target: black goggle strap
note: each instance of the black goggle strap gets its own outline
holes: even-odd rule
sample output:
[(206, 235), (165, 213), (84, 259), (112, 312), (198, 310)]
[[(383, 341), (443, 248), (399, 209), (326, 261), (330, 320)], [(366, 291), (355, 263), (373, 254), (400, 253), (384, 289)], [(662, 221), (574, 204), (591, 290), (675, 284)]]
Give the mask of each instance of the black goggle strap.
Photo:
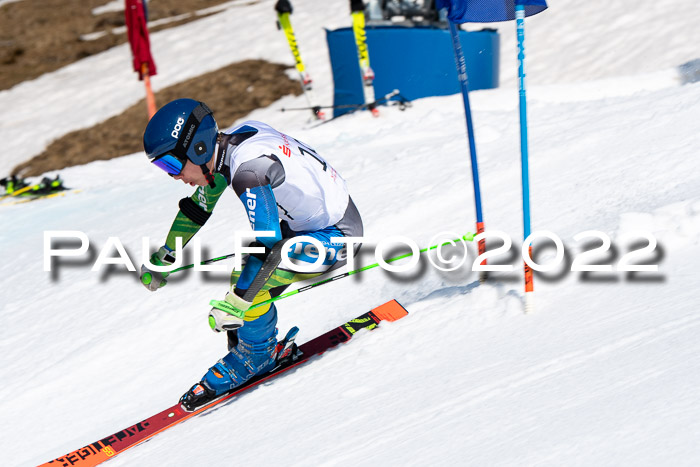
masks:
[(201, 164), (200, 167), (208, 183), (211, 188), (215, 188), (215, 181), (214, 176), (210, 171), (206, 164)]
[(187, 160), (187, 152), (194, 138), (196, 132), (203, 119), (208, 115), (212, 115), (212, 112), (206, 104), (200, 102), (198, 106), (193, 109), (183, 127), (178, 138), (176, 145), (172, 152), (175, 156), (182, 158), (183, 160)]

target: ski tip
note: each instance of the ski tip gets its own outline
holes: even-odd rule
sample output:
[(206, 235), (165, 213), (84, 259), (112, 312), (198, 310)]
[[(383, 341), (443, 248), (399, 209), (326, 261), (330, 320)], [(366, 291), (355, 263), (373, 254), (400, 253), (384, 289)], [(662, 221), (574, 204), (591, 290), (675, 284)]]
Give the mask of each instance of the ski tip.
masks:
[(381, 320), (384, 320), (392, 322), (402, 318), (408, 314), (408, 311), (400, 304), (394, 299), (379, 306), (370, 311)]
[(380, 115), (380, 114), (379, 110), (375, 107), (370, 109), (371, 112), (373, 117), (379, 117)]

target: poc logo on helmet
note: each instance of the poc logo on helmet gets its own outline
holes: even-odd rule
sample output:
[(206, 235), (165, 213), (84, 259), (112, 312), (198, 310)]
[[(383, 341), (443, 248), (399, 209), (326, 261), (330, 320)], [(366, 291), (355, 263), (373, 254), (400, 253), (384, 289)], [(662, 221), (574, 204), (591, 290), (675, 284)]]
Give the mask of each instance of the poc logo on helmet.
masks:
[(176, 124), (172, 132), (171, 131), (171, 136), (176, 139), (180, 138), (179, 137), (179, 133), (182, 128), (182, 126), (185, 122), (185, 121), (182, 117), (178, 117)]

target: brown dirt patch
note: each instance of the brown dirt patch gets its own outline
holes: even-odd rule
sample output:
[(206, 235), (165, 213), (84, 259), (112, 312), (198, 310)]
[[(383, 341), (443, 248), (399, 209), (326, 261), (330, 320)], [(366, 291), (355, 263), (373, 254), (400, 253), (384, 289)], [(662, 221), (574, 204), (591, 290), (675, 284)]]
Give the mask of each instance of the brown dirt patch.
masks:
[[(302, 92), (299, 83), (290, 79), (285, 72), (288, 66), (257, 60), (246, 60), (174, 85), (155, 94), (158, 107), (174, 99), (187, 97), (205, 102), (212, 110), (220, 128), (225, 128), (254, 109), (269, 106), (276, 100), (286, 95), (298, 95)], [(121, 114), (90, 128), (70, 133), (51, 143), (44, 152), (13, 169), (12, 173), (27, 177), (86, 163), (97, 160), (105, 160), (143, 150), (142, 142), (143, 132), (148, 121), (145, 100), (142, 100)]]
[[(124, 11), (92, 15), (92, 9), (106, 4), (109, 0), (24, 0), (0, 6), (0, 90), (7, 89), (23, 81), (35, 78), (86, 57), (127, 42), (126, 33), (113, 34), (111, 29), (125, 25)], [(206, 102), (212, 109), (219, 124), (223, 128), (257, 108), (268, 106), (282, 96), (292, 94), (298, 95), (301, 91), (298, 83), (289, 79), (285, 73), (286, 66), (256, 60), (248, 60), (167, 88), (156, 94), (156, 103), (160, 106), (176, 98), (188, 97)], [(142, 135), (147, 122), (145, 101), (141, 101), (121, 114), (91, 128), (70, 133), (55, 141), (42, 153), (14, 168), (11, 173), (24, 176), (35, 176), (45, 172), (99, 160), (105, 160), (142, 150)], [(204, 17), (193, 15), (196, 11), (221, 4), (227, 0), (150, 0), (148, 4), (148, 22), (190, 13), (190, 17), (174, 22), (150, 28), (150, 33), (176, 26)], [(110, 32), (95, 40), (83, 40), (84, 35), (102, 31)], [(260, 0), (241, 0), (240, 6), (256, 3)], [(156, 64), (159, 58), (154, 50)]]
[[(94, 16), (92, 10), (107, 3), (109, 0), (24, 0), (0, 6), (0, 90), (7, 89), (21, 82), (58, 69), (75, 61), (103, 51), (127, 41), (126, 34), (111, 34), (112, 28), (125, 25), (124, 11), (112, 12)], [(148, 4), (148, 20), (152, 21), (188, 13), (223, 3), (226, 0), (150, 0)], [(152, 32), (186, 23), (203, 17), (193, 15), (177, 22), (151, 28)], [(101, 31), (111, 32), (95, 40), (83, 40), (80, 36)], [(240, 4), (256, 3), (257, 0), (251, 0)], [(154, 52), (156, 63), (158, 59), (156, 50)]]

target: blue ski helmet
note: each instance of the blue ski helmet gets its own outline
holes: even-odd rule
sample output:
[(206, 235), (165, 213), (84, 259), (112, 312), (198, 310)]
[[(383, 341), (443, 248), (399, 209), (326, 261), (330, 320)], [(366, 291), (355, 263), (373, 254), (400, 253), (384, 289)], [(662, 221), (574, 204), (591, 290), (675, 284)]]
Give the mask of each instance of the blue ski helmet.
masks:
[(204, 103), (191, 99), (182, 98), (172, 101), (161, 108), (153, 115), (144, 132), (143, 141), (145, 151), (150, 161), (171, 175), (179, 175), (187, 160), (201, 167), (208, 180), (211, 175), (205, 165), (210, 161), (213, 155), (218, 134), (218, 127), (210, 109)]

